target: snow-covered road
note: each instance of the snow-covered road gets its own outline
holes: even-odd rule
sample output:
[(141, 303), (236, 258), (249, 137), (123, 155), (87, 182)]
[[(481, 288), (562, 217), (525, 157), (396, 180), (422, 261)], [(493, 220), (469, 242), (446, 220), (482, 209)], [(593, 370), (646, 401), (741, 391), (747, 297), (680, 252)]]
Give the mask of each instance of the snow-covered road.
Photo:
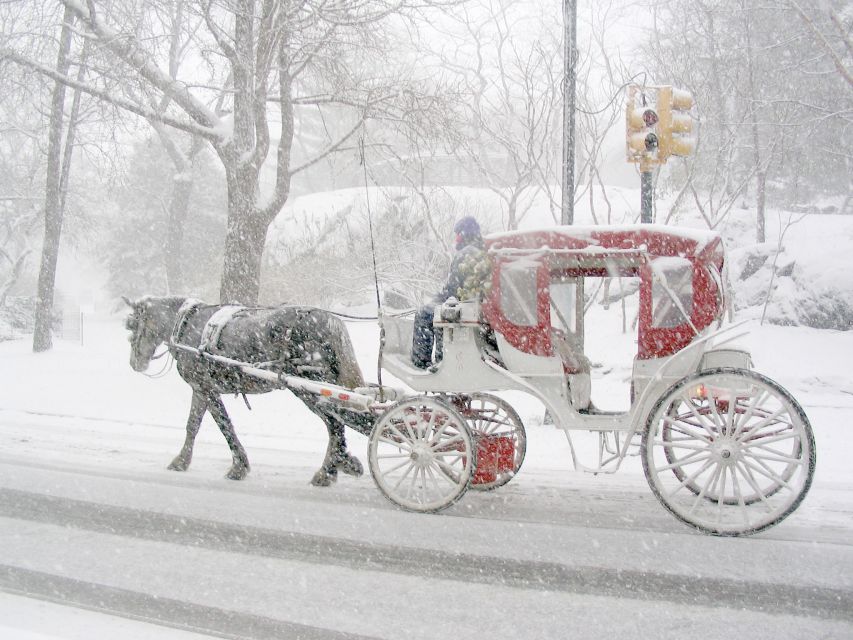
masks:
[[(110, 637), (188, 639), (204, 635), (232, 638), (526, 638), (675, 637), (726, 638), (747, 630), (751, 638), (853, 637), (853, 476), (851, 472), (853, 397), (846, 392), (843, 370), (833, 365), (853, 343), (845, 334), (802, 333), (792, 352), (826, 350), (818, 376), (806, 365), (794, 373), (769, 357), (770, 370), (804, 403), (814, 425), (818, 446), (818, 472), (806, 502), (783, 524), (750, 539), (723, 539), (698, 534), (673, 519), (653, 497), (634, 458), (615, 476), (592, 476), (571, 470), (567, 444), (558, 430), (536, 423), (541, 410), (527, 399), (513, 398), (529, 428), (529, 450), (523, 471), (508, 486), (491, 493), (469, 492), (459, 504), (437, 516), (401, 512), (381, 496), (369, 478), (342, 477), (330, 490), (307, 485), (325, 449), (325, 430), (286, 392), (253, 398), (251, 414), (238, 398), (228, 404), (253, 465), (248, 480), (237, 483), (222, 479), (231, 459), (216, 429), (206, 423), (189, 473), (168, 472), (165, 466), (180, 446), (188, 393), (174, 373), (155, 381), (131, 372), (117, 319), (91, 327), (87, 346), (61, 344), (50, 354), (32, 355), (25, 344), (0, 344), (0, 592), (0, 636), (24, 639)], [(780, 338), (780, 328), (763, 328), (750, 344), (759, 362)], [(372, 328), (352, 328), (365, 371), (371, 371)], [(350, 435), (351, 449), (364, 460), (366, 438)]]

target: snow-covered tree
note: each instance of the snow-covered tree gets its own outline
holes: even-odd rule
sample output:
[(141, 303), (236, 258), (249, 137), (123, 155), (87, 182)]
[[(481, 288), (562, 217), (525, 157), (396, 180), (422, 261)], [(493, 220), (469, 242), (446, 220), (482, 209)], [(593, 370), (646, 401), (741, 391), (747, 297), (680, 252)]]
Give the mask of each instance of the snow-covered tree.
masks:
[(853, 60), (849, 34), (853, 15), (837, 0), (808, 5), (790, 0), (773, 0), (759, 4), (738, 0), (669, 0), (652, 3), (654, 26), (645, 54), (651, 65), (654, 82), (681, 86), (693, 92), (701, 119), (696, 159), (690, 161), (689, 186), (696, 203), (712, 227), (720, 223), (738, 201), (753, 200), (757, 213), (757, 241), (764, 242), (765, 202), (792, 205), (817, 193), (849, 193), (850, 183), (853, 107), (853, 86), (847, 81)]
[[(193, 38), (184, 43), (193, 62), (174, 75), (167, 68), (171, 43), (168, 33), (148, 33), (154, 23), (150, 18), (172, 5), (152, 0), (143, 3), (61, 0), (76, 18), (78, 35), (92, 43), (100, 72), (92, 81), (81, 83), (11, 48), (4, 49), (4, 56), (150, 120), (200, 137), (210, 143), (224, 166), (227, 189), (228, 217), (220, 298), (224, 301), (254, 302), (258, 295), (261, 259), (268, 227), (289, 197), (293, 176), (344, 145), (389, 94), (386, 84), (358, 66), (361, 59), (375, 52), (374, 37), (383, 19), (403, 11), (409, 3), (389, 0), (361, 0), (333, 3), (322, 0), (229, 0), (221, 3), (193, 0), (184, 7)], [(352, 108), (342, 134), (301, 164), (293, 164), (292, 153), (297, 109), (320, 109), (331, 104), (346, 104)], [(275, 165), (270, 185), (262, 177), (266, 163)], [(105, 81), (119, 81), (120, 89), (107, 89)], [(227, 97), (216, 109), (221, 94)]]

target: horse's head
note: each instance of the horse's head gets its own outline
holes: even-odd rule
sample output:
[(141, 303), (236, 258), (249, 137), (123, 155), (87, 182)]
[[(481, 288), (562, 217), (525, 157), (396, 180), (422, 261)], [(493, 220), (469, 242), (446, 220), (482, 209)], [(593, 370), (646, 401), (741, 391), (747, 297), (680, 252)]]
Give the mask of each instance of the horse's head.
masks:
[(142, 372), (147, 369), (158, 345), (168, 341), (175, 319), (175, 311), (166, 299), (160, 299), (146, 296), (138, 300), (133, 301), (123, 297), (124, 302), (131, 307), (131, 311), (126, 320), (125, 327), (132, 332), (129, 338), (131, 344), (130, 365), (136, 371)]

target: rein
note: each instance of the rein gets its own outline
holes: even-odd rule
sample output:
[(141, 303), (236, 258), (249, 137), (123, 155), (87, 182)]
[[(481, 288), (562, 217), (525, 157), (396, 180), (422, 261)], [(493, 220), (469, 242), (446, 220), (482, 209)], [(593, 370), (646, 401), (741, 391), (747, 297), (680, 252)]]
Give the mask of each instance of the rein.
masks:
[(144, 376), (154, 379), (162, 378), (170, 372), (174, 364), (174, 359), (171, 355), (169, 346), (162, 351), (157, 353), (150, 358), (149, 362), (162, 358), (164, 356), (171, 356), (163, 363), (163, 367), (158, 372), (151, 374), (146, 372), (142, 372)]

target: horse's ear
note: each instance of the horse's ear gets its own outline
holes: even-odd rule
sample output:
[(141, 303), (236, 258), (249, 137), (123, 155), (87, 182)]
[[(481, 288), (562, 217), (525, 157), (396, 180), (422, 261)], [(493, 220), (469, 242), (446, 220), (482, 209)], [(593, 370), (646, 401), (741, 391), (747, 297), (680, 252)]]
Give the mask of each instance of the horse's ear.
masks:
[(135, 308), (134, 302), (124, 296), (121, 296), (121, 298), (126, 304), (132, 308)]

